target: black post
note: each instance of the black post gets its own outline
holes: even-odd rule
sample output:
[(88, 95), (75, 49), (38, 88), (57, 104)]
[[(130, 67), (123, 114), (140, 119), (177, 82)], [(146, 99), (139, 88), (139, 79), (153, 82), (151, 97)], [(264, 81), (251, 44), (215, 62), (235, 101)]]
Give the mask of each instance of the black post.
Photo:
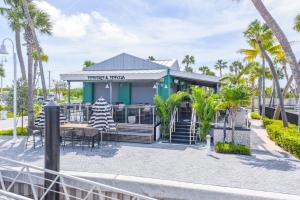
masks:
[[(57, 171), (59, 172), (60, 168), (60, 127), (59, 120), (60, 112), (60, 108), (54, 101), (50, 101), (45, 107), (45, 162), (45, 168), (50, 170)], [(52, 186), (51, 190), (55, 191), (57, 192), (49, 192), (46, 196), (45, 200), (50, 200), (59, 199), (59, 184), (57, 183)], [(48, 181), (50, 180), (54, 180), (56, 177), (56, 175), (46, 173), (44, 174), (45, 180), (44, 184), (45, 188), (47, 188), (51, 185), (51, 181)], [(47, 181), (48, 178), (49, 180)]]

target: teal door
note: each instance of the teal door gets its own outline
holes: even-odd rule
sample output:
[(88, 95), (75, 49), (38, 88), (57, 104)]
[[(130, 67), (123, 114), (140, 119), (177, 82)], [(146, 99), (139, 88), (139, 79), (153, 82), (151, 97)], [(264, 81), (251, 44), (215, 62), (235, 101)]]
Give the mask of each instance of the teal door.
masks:
[(118, 97), (118, 101), (121, 102), (122, 102), (127, 105), (131, 104), (131, 84), (129, 83), (121, 83), (119, 84)]
[(83, 102), (86, 103), (93, 103), (93, 88), (94, 84), (90, 82), (84, 82), (83, 85)]

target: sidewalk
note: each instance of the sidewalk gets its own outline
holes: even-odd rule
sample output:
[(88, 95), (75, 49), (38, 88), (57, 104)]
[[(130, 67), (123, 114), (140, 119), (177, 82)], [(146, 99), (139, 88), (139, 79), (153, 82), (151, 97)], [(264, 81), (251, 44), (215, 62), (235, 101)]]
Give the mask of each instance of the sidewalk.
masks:
[[(14, 129), (13, 128), (13, 118), (9, 118), (5, 120), (0, 120), (0, 130)], [(22, 119), (21, 117), (17, 117), (17, 126), (20, 127), (22, 126)], [(24, 116), (23, 118), (24, 122), (23, 120), (23, 126), (26, 127), (27, 125), (27, 116)]]

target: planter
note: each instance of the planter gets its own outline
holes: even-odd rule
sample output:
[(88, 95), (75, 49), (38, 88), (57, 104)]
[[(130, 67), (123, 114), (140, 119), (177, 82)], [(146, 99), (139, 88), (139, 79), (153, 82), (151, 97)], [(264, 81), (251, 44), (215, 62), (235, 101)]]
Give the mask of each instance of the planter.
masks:
[[(238, 144), (243, 145), (250, 147), (250, 133), (251, 133), (250, 129), (235, 128), (234, 140), (234, 144)], [(221, 128), (214, 128), (213, 133), (213, 139), (214, 145), (220, 142), (223, 142), (224, 134), (223, 129)], [(231, 142), (232, 140), (232, 132), (231, 128), (227, 128), (226, 131), (226, 135), (225, 142)]]
[(131, 124), (135, 124), (136, 122), (136, 116), (128, 116), (128, 123)]
[(2, 110), (1, 112), (0, 110), (0, 119), (2, 120), (6, 120), (7, 118), (7, 111), (6, 110)]

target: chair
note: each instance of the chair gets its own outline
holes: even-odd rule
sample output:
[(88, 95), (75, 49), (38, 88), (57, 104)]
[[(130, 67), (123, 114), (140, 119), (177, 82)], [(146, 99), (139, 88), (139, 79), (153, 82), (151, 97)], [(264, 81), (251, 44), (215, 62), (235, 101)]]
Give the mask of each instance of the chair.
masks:
[(36, 145), (35, 137), (38, 136), (40, 137), (40, 140), (43, 147), (43, 139), (44, 133), (43, 135), (44, 130), (41, 128), (35, 127), (37, 126), (31, 126), (33, 127), (28, 127), (27, 130), (28, 134), (27, 136), (25, 148), (27, 148), (27, 145), (29, 141), (30, 136), (34, 137), (33, 138), (33, 146), (35, 150), (35, 143)]

